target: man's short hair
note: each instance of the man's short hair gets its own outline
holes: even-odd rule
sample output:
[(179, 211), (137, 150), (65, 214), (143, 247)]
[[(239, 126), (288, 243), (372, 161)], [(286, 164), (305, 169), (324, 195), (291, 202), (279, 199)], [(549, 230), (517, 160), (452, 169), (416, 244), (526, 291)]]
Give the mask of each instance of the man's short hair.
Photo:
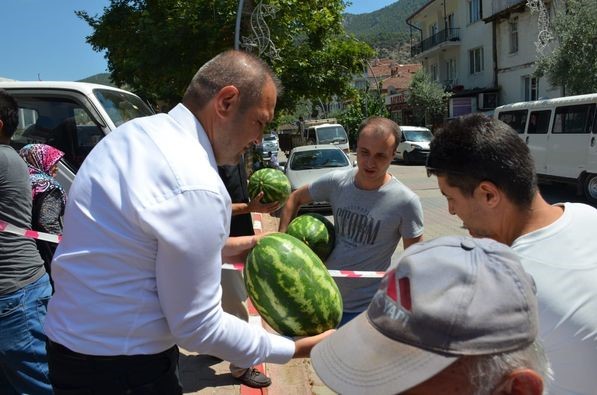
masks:
[(274, 82), (279, 96), (282, 92), (282, 86), (270, 67), (262, 60), (249, 53), (235, 50), (229, 50), (218, 55), (203, 65), (197, 72), (190, 83), (183, 97), (183, 101), (191, 101), (200, 110), (225, 86), (234, 86), (240, 91), (240, 109), (242, 113), (260, 101), (263, 88), (268, 79)]
[(13, 136), (16, 129), (18, 125), (18, 105), (15, 99), (4, 90), (0, 88), (0, 119), (3, 123), (3, 135), (9, 138)]
[(401, 136), (401, 131), (399, 125), (395, 122), (389, 119), (382, 117), (374, 116), (366, 119), (362, 121), (359, 127), (357, 135), (357, 141), (360, 136), (362, 131), (367, 127), (374, 128), (374, 134), (393, 134), (395, 141), (393, 150), (395, 151), (397, 147), (400, 142)]
[(452, 121), (436, 133), (430, 144), (430, 153), (427, 160), (428, 173), (446, 177), (447, 183), (451, 186), (459, 188), (464, 194), (471, 196), (478, 185), (483, 181), (489, 181), (493, 183), (505, 193), (508, 198), (521, 207), (529, 207), (537, 191), (537, 180), (533, 161), (528, 148), (524, 142), (510, 126), (496, 119), (480, 114), (471, 114)]
[(486, 395), (499, 384), (507, 374), (520, 369), (531, 369), (537, 373), (544, 379), (544, 389), (543, 393), (549, 393), (548, 389), (553, 380), (553, 372), (544, 349), (540, 341), (536, 340), (535, 342), (525, 348), (519, 350), (496, 354), (467, 357), (464, 366), (464, 370), (473, 391), (470, 395)]

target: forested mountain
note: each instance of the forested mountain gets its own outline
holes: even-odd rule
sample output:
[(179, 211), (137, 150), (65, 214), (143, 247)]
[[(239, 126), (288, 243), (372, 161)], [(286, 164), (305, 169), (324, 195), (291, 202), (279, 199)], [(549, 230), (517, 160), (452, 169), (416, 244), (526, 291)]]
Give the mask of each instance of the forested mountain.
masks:
[(409, 42), (409, 28), (406, 22), (406, 18), (411, 15), (429, 0), (399, 0), (392, 4), (374, 12), (362, 14), (345, 14), (345, 26), (348, 31), (354, 34), (359, 38), (368, 43), (377, 50), (381, 56), (390, 56), (400, 58), (406, 56), (403, 46)]

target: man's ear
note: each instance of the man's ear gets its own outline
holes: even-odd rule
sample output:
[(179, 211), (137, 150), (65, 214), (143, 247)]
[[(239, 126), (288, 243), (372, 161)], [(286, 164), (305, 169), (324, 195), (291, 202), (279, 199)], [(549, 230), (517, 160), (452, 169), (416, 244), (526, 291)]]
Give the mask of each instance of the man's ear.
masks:
[(543, 392), (543, 380), (538, 373), (531, 369), (519, 369), (507, 375), (497, 389), (492, 392), (492, 395), (541, 395)]
[(0, 134), (3, 130), (4, 124), (2, 120), (0, 118)]
[(475, 193), (479, 193), (483, 201), (486, 204), (491, 208), (495, 208), (499, 204), (503, 198), (503, 193), (493, 182), (489, 181), (482, 181), (477, 187)]
[(216, 111), (220, 117), (227, 117), (238, 105), (240, 101), (240, 94), (239, 89), (232, 85), (224, 86), (216, 95), (215, 100)]

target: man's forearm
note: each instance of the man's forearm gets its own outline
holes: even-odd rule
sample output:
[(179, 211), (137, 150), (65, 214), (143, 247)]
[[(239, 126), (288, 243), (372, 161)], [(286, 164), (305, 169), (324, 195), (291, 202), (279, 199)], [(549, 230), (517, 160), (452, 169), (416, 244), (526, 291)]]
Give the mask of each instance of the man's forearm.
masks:
[(299, 209), (302, 205), (312, 201), (312, 199), (307, 185), (300, 188), (292, 193), (291, 194), (286, 203), (282, 209), (280, 217), (279, 228), (279, 232), (286, 232), (289, 223), (296, 215)]
[(233, 203), (231, 209), (232, 207), (232, 216), (249, 213), (250, 212), (248, 203)]
[(300, 206), (297, 198), (296, 194), (291, 194), (291, 195), (282, 209), (280, 214), (279, 229), (280, 232), (286, 232), (289, 223), (296, 215)]
[(280, 214), (279, 227), (279, 231), (282, 232), (286, 232), (288, 224), (293, 217), (294, 215), (294, 211), (292, 207), (290, 206), (292, 205), (288, 200), (285, 205), (282, 209)]

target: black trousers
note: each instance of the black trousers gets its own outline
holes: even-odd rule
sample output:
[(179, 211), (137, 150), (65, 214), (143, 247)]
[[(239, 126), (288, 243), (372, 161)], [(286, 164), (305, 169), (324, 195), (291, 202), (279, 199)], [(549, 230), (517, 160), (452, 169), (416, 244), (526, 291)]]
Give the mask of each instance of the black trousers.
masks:
[(63, 346), (48, 339), (47, 347), (50, 380), (56, 395), (94, 395), (105, 394), (150, 395), (154, 394), (177, 395), (182, 394), (182, 389), (178, 377), (178, 347), (176, 346), (157, 354), (145, 355), (93, 356), (77, 353)]

